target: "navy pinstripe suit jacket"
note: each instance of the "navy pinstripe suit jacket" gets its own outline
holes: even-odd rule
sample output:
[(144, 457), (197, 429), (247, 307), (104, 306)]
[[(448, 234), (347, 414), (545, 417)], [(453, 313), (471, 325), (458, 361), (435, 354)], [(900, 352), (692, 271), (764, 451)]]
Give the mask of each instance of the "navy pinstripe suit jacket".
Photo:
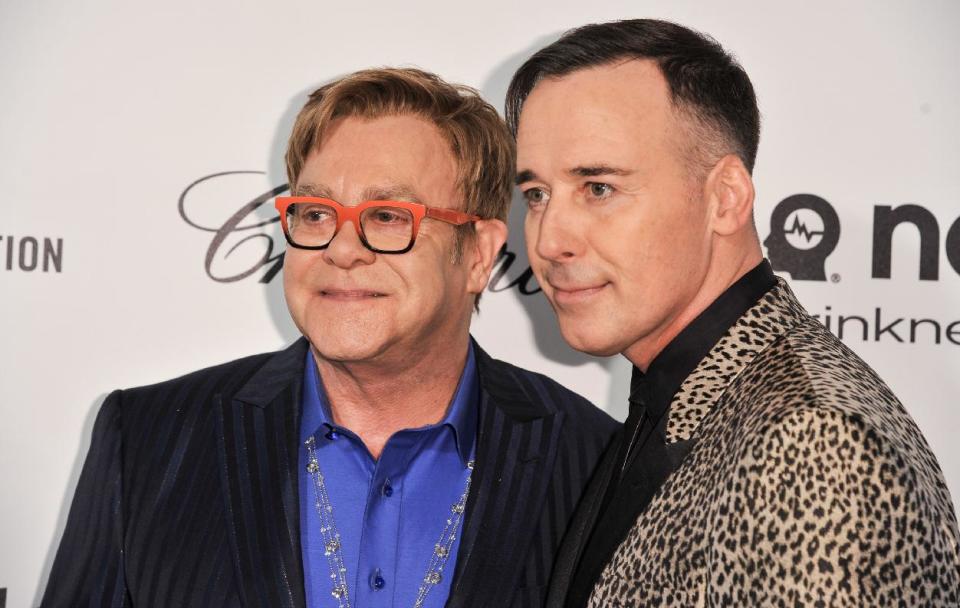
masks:
[[(113, 392), (102, 405), (66, 527), (43, 599), (43, 606), (203, 606), (303, 607), (305, 603), (300, 541), (297, 469), (301, 384), (307, 344), (303, 338), (285, 350), (241, 359), (157, 385)], [(609, 416), (551, 380), (491, 358), (477, 347), (476, 356), (482, 390), (474, 486), (469, 501), (448, 607), (541, 606), (561, 538), (594, 468), (617, 425)]]

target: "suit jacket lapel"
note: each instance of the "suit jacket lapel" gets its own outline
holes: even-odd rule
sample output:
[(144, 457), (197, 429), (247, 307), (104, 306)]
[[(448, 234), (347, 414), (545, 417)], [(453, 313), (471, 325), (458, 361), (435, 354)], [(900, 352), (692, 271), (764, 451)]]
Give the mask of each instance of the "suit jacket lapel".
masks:
[(274, 355), (246, 383), (235, 395), (218, 395), (218, 443), (221, 475), (236, 576), (243, 603), (248, 606), (266, 606), (301, 607), (305, 605), (303, 572), (301, 556), (297, 472), (299, 441), (300, 392), (307, 342), (301, 339), (289, 348)]
[(476, 352), (481, 384), (481, 391), (476, 464), (448, 607), (477, 606), (508, 606), (521, 574), (554, 467), (563, 413), (549, 411), (510, 366), (493, 360), (477, 346)]
[(775, 286), (768, 291), (729, 328), (681, 385), (671, 402), (664, 434), (668, 443), (689, 439), (694, 436), (699, 424), (711, 411), (733, 381), (754, 358), (788, 330), (805, 319), (807, 314), (783, 279), (778, 278)]
[(619, 469), (618, 452), (623, 435), (622, 430), (610, 443), (582, 497), (561, 544), (550, 579), (550, 587), (546, 603), (547, 608), (559, 608), (563, 606), (581, 557), (596, 523), (604, 497), (612, 480)]

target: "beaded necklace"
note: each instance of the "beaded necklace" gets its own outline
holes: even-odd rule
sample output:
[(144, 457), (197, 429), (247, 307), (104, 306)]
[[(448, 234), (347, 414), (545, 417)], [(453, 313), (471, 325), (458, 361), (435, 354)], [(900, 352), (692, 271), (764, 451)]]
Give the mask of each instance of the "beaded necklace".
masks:
[[(320, 520), (320, 528), (332, 583), (331, 595), (337, 600), (339, 608), (351, 608), (347, 578), (347, 570), (343, 560), (340, 534), (336, 525), (332, 503), (329, 497), (317, 456), (315, 439), (313, 435), (304, 442), (308, 452), (307, 472), (311, 475), (315, 492), (315, 507)], [(422, 608), (428, 594), (442, 579), (442, 572), (449, 557), (461, 523), (470, 489), (474, 460), (467, 463), (469, 471), (462, 494), (450, 508), (451, 514), (446, 520), (445, 525), (435, 546), (418, 590), (414, 608)]]

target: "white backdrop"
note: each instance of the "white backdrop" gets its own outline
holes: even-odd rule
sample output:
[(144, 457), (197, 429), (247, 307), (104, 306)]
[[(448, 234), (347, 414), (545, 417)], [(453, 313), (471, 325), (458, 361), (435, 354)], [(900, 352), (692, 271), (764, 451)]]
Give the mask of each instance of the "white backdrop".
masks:
[[(510, 76), (523, 59), (570, 27), (589, 22), (641, 16), (668, 18), (710, 33), (738, 55), (756, 85), (764, 120), (756, 177), (759, 196), (757, 219), (762, 238), (770, 234), (770, 218), (777, 203), (793, 194), (812, 193), (830, 202), (840, 221), (839, 245), (826, 261), (826, 280), (794, 280), (794, 288), (812, 313), (847, 316), (843, 339), (883, 375), (917, 421), (939, 458), (956, 502), (960, 494), (960, 414), (955, 406), (960, 384), (960, 332), (960, 300), (960, 75), (959, 3), (943, 2), (784, 3), (602, 2), (511, 2), (329, 3), (283, 0), (271, 3), (169, 0), (162, 2), (7, 0), (0, 4), (0, 421), (0, 588), (8, 588), (8, 606), (37, 605), (59, 540), (98, 405), (110, 389), (154, 382), (242, 355), (280, 348), (297, 337), (283, 304), (280, 278), (260, 282), (273, 264), (260, 262), (283, 251), (275, 224), (224, 233), (221, 245), (211, 248), (217, 229), (261, 194), (267, 202), (234, 224), (245, 229), (271, 217), (270, 190), (285, 183), (281, 154), (294, 116), (309, 91), (335, 76), (374, 65), (416, 65), (477, 88), (499, 108)], [(514, 284), (526, 267), (517, 208), (509, 248), (518, 255), (494, 291), (486, 295), (473, 332), (491, 354), (551, 375), (622, 419), (630, 367), (623, 359), (597, 360), (578, 355), (563, 345), (542, 295), (524, 296)], [(919, 280), (920, 238), (916, 227), (902, 225), (893, 232), (890, 279), (872, 277), (876, 207), (916, 204), (927, 217), (926, 274), (938, 263), (937, 280)], [(778, 227), (795, 249), (805, 249), (837, 230), (805, 211)], [(180, 198), (190, 184), (208, 175), (247, 170), (202, 181)], [(910, 319), (930, 319), (916, 325), (911, 344)]]

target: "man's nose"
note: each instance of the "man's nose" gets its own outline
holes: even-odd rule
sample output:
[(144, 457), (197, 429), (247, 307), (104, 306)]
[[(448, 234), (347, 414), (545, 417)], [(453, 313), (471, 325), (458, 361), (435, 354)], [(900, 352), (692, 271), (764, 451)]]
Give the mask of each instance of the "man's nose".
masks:
[(586, 225), (582, 220), (580, 211), (569, 196), (555, 195), (539, 218), (539, 228), (535, 246), (535, 250), (538, 256), (547, 260), (558, 262), (573, 258), (577, 255)]
[(375, 260), (376, 254), (367, 248), (360, 239), (357, 229), (352, 221), (345, 221), (324, 251), (324, 259), (335, 266), (346, 269), (365, 264), (372, 264)]

